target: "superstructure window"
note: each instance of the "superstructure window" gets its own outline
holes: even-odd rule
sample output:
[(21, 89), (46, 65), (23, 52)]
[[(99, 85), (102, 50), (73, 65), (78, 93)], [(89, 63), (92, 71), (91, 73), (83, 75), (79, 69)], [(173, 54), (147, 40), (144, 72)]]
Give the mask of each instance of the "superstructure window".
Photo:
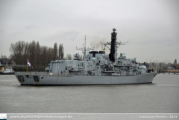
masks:
[(39, 82), (39, 77), (37, 76), (33, 76), (35, 82)]

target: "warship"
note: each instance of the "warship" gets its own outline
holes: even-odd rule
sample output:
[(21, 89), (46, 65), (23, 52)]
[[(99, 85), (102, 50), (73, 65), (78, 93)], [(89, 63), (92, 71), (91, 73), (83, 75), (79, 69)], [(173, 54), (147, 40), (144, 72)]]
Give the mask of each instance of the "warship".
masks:
[(75, 48), (78, 50), (82, 50), (83, 54), (83, 60), (80, 60), (80, 56), (79, 53), (74, 54), (74, 59), (72, 60), (54, 60), (50, 62), (49, 71), (47, 72), (15, 72), (15, 75), (17, 79), (21, 85), (96, 85), (129, 84), (130, 84), (152, 83), (153, 79), (157, 73), (156, 71), (148, 71), (145, 65), (140, 65), (140, 63), (136, 62), (136, 58), (132, 59), (130, 59), (126, 58), (126, 54), (121, 52), (118, 58), (117, 48), (121, 45), (125, 45), (127, 43), (121, 42), (117, 42), (117, 33), (115, 28), (114, 28), (112, 33), (111, 34), (111, 42), (103, 43), (103, 44), (106, 48), (109, 44), (109, 47), (108, 47), (110, 51), (109, 55), (106, 55), (104, 50), (100, 51), (91, 51), (95, 49), (93, 48), (87, 48), (86, 45), (86, 35), (85, 38), (85, 46), (82, 48)]

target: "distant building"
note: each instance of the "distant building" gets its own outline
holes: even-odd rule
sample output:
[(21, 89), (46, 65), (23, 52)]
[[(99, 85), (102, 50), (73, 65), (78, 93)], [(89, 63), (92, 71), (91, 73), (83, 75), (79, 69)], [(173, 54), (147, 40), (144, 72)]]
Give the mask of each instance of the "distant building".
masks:
[(175, 58), (174, 63), (175, 64), (177, 64), (177, 60)]
[(173, 66), (175, 69), (179, 69), (179, 64), (177, 64), (177, 60), (175, 58)]
[(167, 69), (175, 69), (172, 67), (167, 67)]
[(0, 57), (0, 61), (1, 65), (0, 63), (1, 66), (7, 66), (5, 65), (11, 66), (12, 64), (12, 60), (10, 59), (3, 59), (5, 58), (1, 59)]

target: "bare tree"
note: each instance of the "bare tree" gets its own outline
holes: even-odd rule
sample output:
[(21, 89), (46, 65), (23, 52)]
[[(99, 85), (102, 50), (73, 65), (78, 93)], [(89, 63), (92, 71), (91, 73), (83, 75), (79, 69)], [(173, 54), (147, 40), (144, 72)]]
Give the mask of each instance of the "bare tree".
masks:
[(20, 64), (21, 63), (22, 65), (23, 59), (24, 50), (25, 46), (25, 42), (23, 41), (19, 41), (14, 44), (12, 43), (10, 48), (11, 56), (16, 62), (16, 63)]
[(46, 64), (50, 63), (51, 60), (54, 60), (54, 49), (52, 48), (48, 48), (47, 55), (47, 63)]
[(41, 53), (40, 55), (41, 52), (40, 49), (41, 51), (39, 42), (37, 42), (35, 48), (36, 52), (35, 53), (35, 58), (34, 65), (37, 65), (35, 66), (39, 68), (40, 66), (40, 60), (39, 62), (40, 57)]
[(57, 59), (57, 52), (58, 48), (57, 47), (57, 43), (54, 43), (53, 53), (54, 57), (53, 55), (53, 60)]
[(6, 55), (2, 55), (1, 53), (1, 59), (7, 59)]
[[(10, 51), (11, 53), (10, 58), (16, 62), (16, 64), (18, 64), (22, 65), (22, 64), (26, 65), (27, 63), (27, 58), (30, 61), (31, 65), (32, 65), (37, 68), (41, 67), (42, 68), (46, 67), (51, 60), (54, 60), (58, 58), (57, 51), (58, 53), (57, 43), (54, 44), (54, 48), (49, 48), (46, 46), (40, 46), (39, 42), (37, 42), (33, 41), (29, 43), (27, 41), (26, 43), (23, 41), (19, 41), (15, 43), (12, 43), (10, 47)], [(62, 60), (63, 58), (64, 54), (63, 47), (62, 43), (59, 47), (59, 56)], [(2, 54), (1, 57), (3, 57)]]
[(61, 57), (63, 60), (64, 56), (64, 48), (62, 43), (62, 52)]
[(39, 61), (40, 59), (40, 63), (41, 67), (43, 67), (44, 68), (47, 62), (47, 49), (48, 49), (46, 46), (42, 46), (40, 52), (41, 50), (41, 55)]
[(65, 59), (70, 60), (72, 60), (72, 58), (71, 54), (67, 54)]
[(34, 66), (35, 64), (35, 55), (36, 51), (35, 47), (36, 49), (36, 45), (35, 41), (31, 41), (33, 42), (29, 43), (29, 58), (27, 58), (31, 61), (31, 65)]
[(27, 42), (26, 42), (24, 47), (23, 60), (23, 64), (27, 64), (27, 60), (29, 57), (29, 49), (28, 51), (29, 47), (29, 43)]
[(59, 47), (59, 59), (63, 59), (64, 57), (64, 51), (63, 44), (60, 44)]

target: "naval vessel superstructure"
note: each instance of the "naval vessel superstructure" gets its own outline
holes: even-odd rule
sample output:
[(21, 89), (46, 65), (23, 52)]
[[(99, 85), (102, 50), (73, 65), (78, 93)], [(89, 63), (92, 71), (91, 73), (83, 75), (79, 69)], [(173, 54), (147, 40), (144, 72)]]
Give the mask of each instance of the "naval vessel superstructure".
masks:
[[(55, 60), (50, 62), (49, 72), (15, 72), (15, 75), (17, 79), (21, 85), (81, 85), (104, 84), (131, 84), (148, 83), (152, 83), (153, 79), (157, 73), (153, 71), (147, 71), (146, 66), (142, 65), (141, 66), (138, 62), (137, 63), (135, 58), (133, 59), (127, 59), (125, 53), (121, 53), (119, 57), (118, 58), (117, 50), (118, 46), (126, 44), (121, 42), (117, 42), (117, 36), (116, 29), (114, 28), (112, 33), (111, 34), (111, 42), (104, 43), (103, 45), (105, 46), (109, 45), (110, 47), (110, 54), (108, 55), (105, 54), (105, 51), (91, 51), (95, 49), (93, 48), (87, 48), (86, 45), (82, 48), (78, 49), (83, 51), (84, 56), (82, 61), (80, 61), (80, 56), (78, 53), (74, 54), (74, 59), (72, 60)], [(87, 54), (88, 50), (90, 52)]]

